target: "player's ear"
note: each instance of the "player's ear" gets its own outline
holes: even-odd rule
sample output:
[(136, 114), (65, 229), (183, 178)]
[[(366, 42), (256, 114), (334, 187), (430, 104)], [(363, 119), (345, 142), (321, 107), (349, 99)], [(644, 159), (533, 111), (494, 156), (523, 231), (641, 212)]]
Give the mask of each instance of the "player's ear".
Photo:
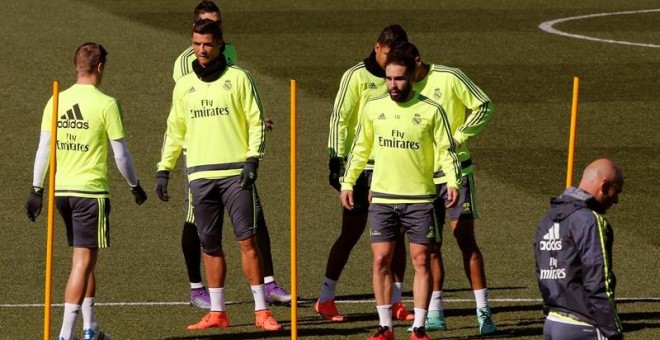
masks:
[(607, 195), (612, 185), (607, 179), (602, 179), (600, 186), (600, 190), (603, 194)]

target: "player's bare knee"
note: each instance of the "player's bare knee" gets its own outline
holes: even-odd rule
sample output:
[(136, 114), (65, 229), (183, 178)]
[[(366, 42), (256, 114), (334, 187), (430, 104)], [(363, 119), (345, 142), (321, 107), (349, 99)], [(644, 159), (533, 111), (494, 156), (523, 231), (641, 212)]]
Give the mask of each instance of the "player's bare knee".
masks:
[(373, 264), (375, 268), (378, 268), (382, 270), (389, 270), (389, 269), (391, 265), (391, 258), (392, 257), (387, 254), (374, 254), (373, 259)]

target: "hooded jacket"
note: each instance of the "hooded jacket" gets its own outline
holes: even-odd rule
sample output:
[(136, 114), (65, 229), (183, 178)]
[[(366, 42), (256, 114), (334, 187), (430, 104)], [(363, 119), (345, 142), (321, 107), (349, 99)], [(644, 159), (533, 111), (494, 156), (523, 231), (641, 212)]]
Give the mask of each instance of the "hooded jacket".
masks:
[(617, 337), (622, 333), (621, 323), (616, 311), (615, 292), (616, 281), (612, 266), (613, 229), (603, 215), (604, 209), (591, 195), (579, 188), (570, 187), (558, 198), (552, 198), (549, 212), (538, 225), (534, 245), (538, 285), (546, 308), (559, 312), (569, 313), (597, 328), (608, 338)]

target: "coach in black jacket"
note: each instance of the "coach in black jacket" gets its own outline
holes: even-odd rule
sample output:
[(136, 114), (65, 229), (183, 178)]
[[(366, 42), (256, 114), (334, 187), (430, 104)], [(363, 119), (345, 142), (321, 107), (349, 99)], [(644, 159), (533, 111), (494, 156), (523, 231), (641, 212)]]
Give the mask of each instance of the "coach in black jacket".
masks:
[(544, 339), (623, 339), (621, 323), (616, 311), (614, 290), (616, 281), (612, 268), (612, 254), (613, 232), (612, 227), (603, 215), (614, 204), (618, 202), (618, 195), (622, 190), (624, 181), (622, 172), (618, 166), (606, 159), (598, 159), (585, 168), (579, 187), (567, 188), (560, 197), (552, 199), (550, 211), (538, 225), (534, 245), (538, 284), (545, 306), (549, 311), (544, 328)]

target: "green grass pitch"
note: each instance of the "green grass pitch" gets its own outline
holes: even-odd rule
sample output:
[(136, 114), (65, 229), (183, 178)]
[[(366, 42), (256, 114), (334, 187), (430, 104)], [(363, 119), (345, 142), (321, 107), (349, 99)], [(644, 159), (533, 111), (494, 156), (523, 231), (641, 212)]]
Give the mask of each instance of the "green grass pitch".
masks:
[[(472, 144), (480, 210), (476, 231), (485, 259), (491, 303), (499, 332), (494, 338), (539, 339), (544, 324), (534, 274), (532, 245), (535, 225), (544, 214), (551, 196), (559, 194), (564, 188), (573, 76), (581, 79), (575, 181), (579, 180), (579, 170), (594, 158), (609, 157), (621, 165), (627, 178), (623, 194), (608, 216), (615, 229), (614, 261), (618, 282), (619, 309), (628, 339), (660, 339), (660, 293), (657, 267), (660, 256), (660, 201), (658, 197), (660, 162), (660, 85), (660, 12), (644, 12), (567, 21), (554, 25), (556, 29), (576, 35), (653, 45), (647, 47), (592, 41), (550, 34), (537, 28), (544, 21), (593, 14), (657, 9), (657, 1), (641, 0), (633, 2), (512, 0), (504, 1), (349, 1), (235, 0), (218, 2), (223, 12), (226, 39), (236, 45), (240, 65), (251, 71), (260, 90), (267, 116), (275, 120), (258, 182), (272, 241), (277, 281), (290, 288), (289, 235), (289, 78), (298, 80), (298, 286), (301, 304), (298, 310), (299, 337), (327, 339), (365, 339), (377, 323), (370, 276), (371, 259), (367, 235), (357, 244), (338, 286), (339, 307), (349, 320), (340, 324), (327, 324), (314, 314), (312, 303), (318, 297), (328, 251), (339, 230), (340, 208), (336, 192), (328, 185), (326, 147), (329, 116), (342, 72), (367, 56), (381, 28), (392, 23), (402, 24), (426, 61), (459, 67), (489, 95), (495, 104), (495, 117), (483, 133)], [(144, 206), (136, 206), (126, 185), (114, 166), (110, 170), (112, 198), (112, 248), (101, 252), (97, 272), (99, 280), (97, 314), (102, 327), (116, 339), (231, 339), (290, 338), (290, 316), (288, 307), (273, 307), (274, 314), (286, 327), (276, 335), (255, 330), (250, 292), (241, 273), (237, 246), (229, 236), (225, 244), (229, 267), (227, 291), (231, 329), (190, 332), (185, 327), (204, 313), (187, 305), (188, 284), (179, 244), (183, 212), (181, 167), (172, 173), (169, 204), (160, 202), (153, 191), (155, 171), (171, 97), (173, 61), (189, 44), (191, 13), (198, 0), (172, 1), (35, 0), (30, 2), (4, 1), (0, 13), (0, 118), (1, 247), (0, 252), (0, 339), (34, 339), (42, 335), (46, 229), (45, 214), (33, 225), (23, 216), (22, 207), (30, 186), (42, 111), (56, 78), (65, 89), (76, 79), (71, 61), (76, 47), (86, 41), (100, 42), (110, 51), (102, 90), (122, 101), (128, 140), (142, 183), (151, 196)], [(447, 331), (430, 333), (434, 337), (461, 339), (478, 338), (474, 308), (457, 249), (449, 233), (445, 233)], [(70, 250), (66, 246), (62, 221), (56, 222), (52, 302), (60, 304), (70, 264)], [(51, 336), (59, 331), (62, 307), (52, 309)], [(395, 323), (397, 338), (407, 337), (404, 323)], [(412, 273), (409, 269), (405, 289), (410, 293)]]

